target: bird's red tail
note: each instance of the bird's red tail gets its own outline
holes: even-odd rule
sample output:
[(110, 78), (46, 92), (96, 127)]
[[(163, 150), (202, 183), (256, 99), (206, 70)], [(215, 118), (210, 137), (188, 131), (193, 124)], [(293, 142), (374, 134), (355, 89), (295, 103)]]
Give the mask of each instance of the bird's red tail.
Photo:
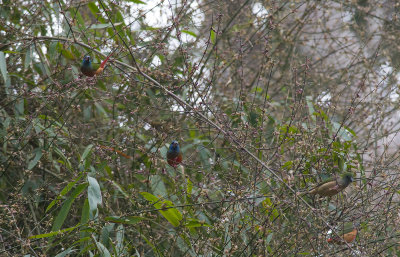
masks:
[(99, 147), (110, 151), (113, 151), (122, 156), (128, 159), (131, 159), (132, 157), (127, 155), (124, 153), (112, 147), (102, 146), (104, 145), (99, 145)]
[(108, 60), (115, 51), (116, 50), (112, 51), (100, 65), (100, 68), (103, 68), (103, 70)]

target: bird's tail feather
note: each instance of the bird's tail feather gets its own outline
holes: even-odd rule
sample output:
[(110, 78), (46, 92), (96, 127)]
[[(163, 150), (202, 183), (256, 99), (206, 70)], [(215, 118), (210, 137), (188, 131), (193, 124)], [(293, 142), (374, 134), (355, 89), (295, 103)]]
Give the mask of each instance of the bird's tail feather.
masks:
[(99, 67), (104, 69), (105, 66), (108, 60), (116, 50), (118, 48), (115, 48), (106, 58), (100, 65), (101, 66)]

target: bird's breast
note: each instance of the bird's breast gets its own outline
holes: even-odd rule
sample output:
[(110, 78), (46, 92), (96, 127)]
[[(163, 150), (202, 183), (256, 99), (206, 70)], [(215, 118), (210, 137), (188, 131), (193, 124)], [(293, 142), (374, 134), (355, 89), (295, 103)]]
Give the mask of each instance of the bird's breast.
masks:
[(81, 66), (81, 72), (85, 75), (91, 77), (93, 77), (96, 73), (91, 67), (87, 66)]

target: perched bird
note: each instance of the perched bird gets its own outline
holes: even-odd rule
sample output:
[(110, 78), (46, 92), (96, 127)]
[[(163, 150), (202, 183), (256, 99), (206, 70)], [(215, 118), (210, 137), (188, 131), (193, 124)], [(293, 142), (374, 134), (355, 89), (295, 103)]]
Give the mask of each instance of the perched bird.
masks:
[(178, 142), (174, 140), (170, 145), (170, 146), (167, 152), (167, 161), (169, 165), (175, 168), (181, 163), (183, 158), (182, 153), (180, 150), (180, 148)]
[(103, 71), (106, 64), (109, 58), (110, 58), (114, 51), (109, 55), (108, 55), (106, 59), (99, 65), (97, 64), (93, 64), (92, 61), (91, 57), (88, 55), (85, 56), (82, 61), (80, 69), (83, 74), (87, 76), (92, 77), (96, 75), (101, 73)]
[(352, 243), (355, 239), (357, 235), (358, 231), (356, 226), (351, 222), (347, 222), (343, 224), (342, 224), (337, 227), (337, 234), (341, 236), (339, 238), (337, 235), (333, 236), (326, 241), (329, 243), (344, 244), (345, 242), (350, 243)]
[(325, 181), (318, 185), (307, 193), (315, 195), (317, 194), (321, 196), (327, 196), (329, 197), (337, 194), (346, 188), (350, 183), (354, 181), (352, 173), (344, 173), (338, 178), (332, 178)]

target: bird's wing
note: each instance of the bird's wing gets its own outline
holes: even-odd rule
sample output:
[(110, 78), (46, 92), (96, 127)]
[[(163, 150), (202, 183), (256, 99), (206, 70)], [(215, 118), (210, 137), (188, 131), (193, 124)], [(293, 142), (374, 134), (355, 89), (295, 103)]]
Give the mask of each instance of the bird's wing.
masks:
[(355, 232), (354, 231), (355, 228), (353, 224), (345, 224), (344, 227), (342, 225), (342, 234), (346, 234), (351, 232)]
[(344, 234), (343, 237), (346, 242), (352, 242), (354, 240), (357, 235), (357, 229), (355, 228), (353, 228), (353, 230), (349, 232)]
[(311, 194), (317, 194), (322, 192), (326, 192), (326, 193), (337, 190), (337, 184), (335, 180), (331, 180), (333, 181), (324, 182), (326, 183), (321, 184), (310, 191)]

